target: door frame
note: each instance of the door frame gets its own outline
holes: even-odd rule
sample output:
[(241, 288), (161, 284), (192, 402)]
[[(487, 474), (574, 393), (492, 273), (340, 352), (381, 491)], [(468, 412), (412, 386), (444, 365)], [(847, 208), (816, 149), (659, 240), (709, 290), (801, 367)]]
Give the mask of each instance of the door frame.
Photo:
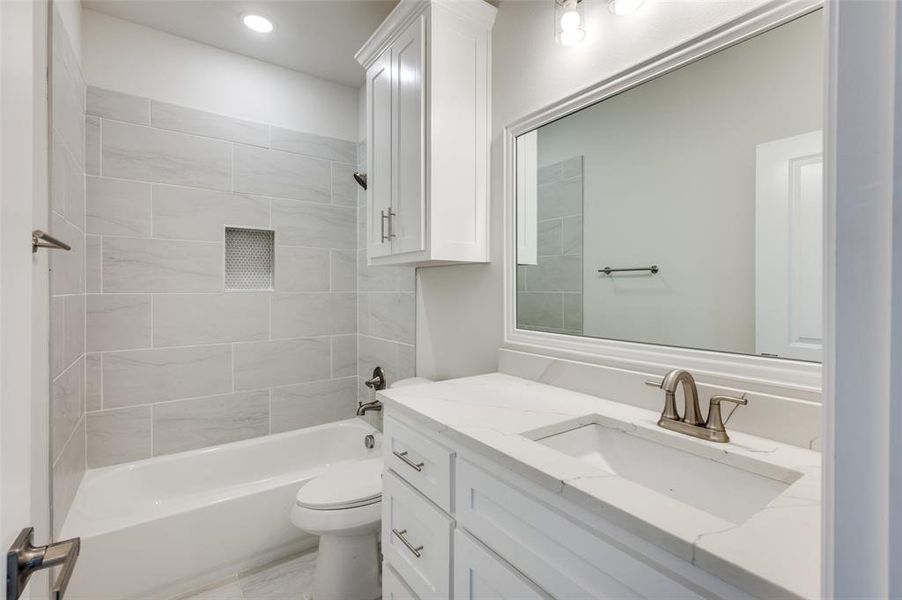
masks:
[[(0, 200), (0, 482), (0, 530), (4, 552), (22, 528), (34, 525), (38, 544), (50, 540), (49, 388), (49, 277), (47, 252), (32, 254), (29, 241), (31, 229), (48, 226), (48, 48), (49, 4), (47, 0), (25, 2), (0, 2)], [(23, 597), (42, 598), (49, 592), (45, 571), (34, 576)]]

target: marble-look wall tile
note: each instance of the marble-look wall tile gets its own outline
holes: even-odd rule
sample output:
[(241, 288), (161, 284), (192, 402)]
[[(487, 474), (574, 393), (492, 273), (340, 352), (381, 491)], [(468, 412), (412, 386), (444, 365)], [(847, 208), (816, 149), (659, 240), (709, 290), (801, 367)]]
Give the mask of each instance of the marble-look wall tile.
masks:
[(557, 218), (552, 220), (539, 221), (537, 225), (537, 252), (539, 256), (562, 255), (562, 224), (561, 219)]
[(329, 203), (331, 199), (331, 183), (330, 164), (326, 161), (275, 150), (271, 150), (235, 144), (234, 149), (234, 190), (239, 192), (319, 203)]
[(85, 313), (86, 307), (85, 298), (83, 294), (64, 296), (63, 356), (63, 363), (64, 367), (71, 364), (85, 352)]
[(81, 419), (59, 457), (53, 465), (51, 473), (52, 481), (52, 509), (54, 536), (58, 539), (62, 527), (85, 471), (85, 440), (84, 419)]
[(103, 289), (107, 293), (174, 292), (194, 293), (223, 291), (223, 244), (219, 243), (107, 237), (103, 241), (102, 257)]
[(88, 176), (85, 182), (87, 202), (86, 207), (86, 233), (107, 235), (147, 237), (151, 234), (151, 186), (143, 183), (98, 177)]
[(172, 104), (151, 100), (150, 106), (152, 127), (232, 141), (257, 146), (267, 146), (269, 142), (269, 126), (264, 124), (229, 117)]
[(91, 86), (87, 87), (87, 103), (86, 110), (87, 114), (110, 119), (143, 125), (150, 125), (149, 99)]
[(102, 290), (102, 240), (101, 236), (95, 235), (86, 235), (85, 258), (85, 291), (88, 293), (100, 293)]
[(558, 217), (583, 214), (583, 186), (581, 178), (574, 178), (538, 186), (538, 220), (544, 220)]
[(167, 294), (153, 296), (153, 346), (160, 347), (221, 343), (239, 341), (267, 340), (269, 333), (269, 293), (223, 293), (219, 294)]
[(559, 329), (563, 327), (563, 294), (559, 292), (519, 292), (517, 296), (517, 324), (521, 327), (538, 327)]
[(355, 166), (332, 162), (331, 174), (332, 188), (332, 203), (348, 206), (357, 206), (357, 195), (358, 185), (354, 179), (353, 174), (356, 170)]
[(86, 318), (86, 349), (90, 352), (96, 351), (119, 350), (151, 347), (151, 296), (143, 294), (91, 294), (86, 297), (87, 301)]
[(101, 118), (94, 116), (85, 116), (85, 147), (84, 151), (85, 169), (85, 173), (89, 175), (100, 175), (101, 171)]
[(410, 292), (398, 292), (394, 293), (382, 292), (368, 294), (368, 333), (372, 336), (411, 344), (415, 343), (415, 294)]
[(330, 273), (329, 250), (324, 248), (308, 248), (293, 246), (281, 246), (277, 245), (275, 249), (275, 289), (280, 292), (297, 292), (330, 291)]
[(234, 370), (235, 390), (250, 390), (326, 379), (330, 378), (330, 365), (331, 343), (330, 338), (305, 339), (239, 343), (235, 345)]
[(258, 392), (240, 393), (204, 398), (198, 398), (153, 405), (153, 455), (162, 455), (261, 436), (269, 433), (269, 392), (264, 390)]
[(88, 468), (97, 468), (125, 462), (135, 461), (151, 457), (151, 432), (152, 426), (150, 405), (88, 413), (86, 417), (87, 439), (86, 453)]
[(259, 227), (269, 227), (269, 200), (230, 193), (174, 186), (154, 185), (153, 190), (153, 237), (187, 240), (224, 241), (224, 226)]
[(358, 373), (362, 377), (368, 377), (376, 366), (382, 366), (389, 383), (413, 376), (413, 346), (364, 335), (358, 335)]
[(583, 326), (583, 293), (565, 293), (563, 296), (563, 328), (569, 331), (582, 332)]
[(85, 357), (85, 410), (89, 412), (100, 410), (102, 407), (102, 353), (88, 353)]
[(62, 296), (53, 296), (50, 300), (50, 338), (49, 342), (50, 360), (50, 377), (54, 378), (61, 373), (68, 366), (65, 362), (65, 301), (66, 297)]
[(82, 358), (73, 363), (60, 375), (52, 382), (50, 398), (50, 451), (51, 461), (55, 462), (59, 457), (67, 441), (84, 413), (85, 400), (84, 395), (84, 363)]
[(578, 255), (569, 255), (567, 256), (555, 256), (539, 257), (538, 264), (530, 267), (527, 279), (527, 291), (566, 291), (577, 292), (582, 291), (582, 257)]
[(562, 246), (563, 254), (568, 255), (583, 255), (583, 221), (581, 216), (572, 216), (562, 218)]
[(277, 293), (272, 296), (272, 339), (307, 337), (355, 333), (357, 325), (356, 320), (356, 295), (352, 293), (297, 293), (287, 294)]
[(333, 292), (340, 291), (356, 291), (357, 287), (357, 252), (354, 250), (330, 250), (331, 270), (331, 289)]
[(561, 171), (560, 175), (561, 179), (567, 179), (575, 177), (582, 177), (582, 170), (583, 156), (577, 156), (561, 162)]
[(52, 295), (79, 294), (85, 292), (84, 279), (84, 256), (85, 237), (83, 232), (54, 212), (50, 220), (50, 232), (53, 236), (70, 245), (72, 250), (66, 251), (50, 251), (50, 287)]
[(362, 292), (405, 291), (414, 291), (415, 273), (415, 268), (411, 266), (371, 266), (367, 264), (367, 257), (365, 248), (358, 251), (357, 278), (358, 291)]
[(104, 121), (102, 140), (102, 172), (104, 176), (152, 182), (201, 187), (228, 191), (231, 187), (231, 144), (227, 142), (113, 121)]
[(272, 422), (273, 434), (350, 418), (355, 414), (357, 393), (356, 389), (357, 385), (356, 377), (345, 378), (272, 389)]
[(272, 214), (272, 224), (277, 230), (278, 243), (286, 245), (347, 249), (356, 248), (356, 209), (350, 207), (326, 206), (274, 199), (271, 204)]
[(231, 379), (232, 351), (229, 345), (123, 351), (105, 353), (103, 357), (103, 406), (107, 409), (192, 397), (220, 394), (232, 391)]
[(341, 335), (332, 337), (332, 369), (331, 374), (332, 378), (346, 377), (356, 375), (357, 371), (357, 334)]
[(52, 135), (51, 148), (51, 162), (50, 205), (52, 210), (65, 218), (79, 229), (84, 229), (85, 215), (85, 185), (84, 168), (63, 142), (59, 134), (55, 130)]
[(350, 164), (356, 164), (356, 146), (353, 142), (280, 128), (271, 127), (271, 147), (279, 150)]
[(537, 183), (541, 185), (555, 182), (561, 180), (561, 162), (556, 163), (538, 168)]
[(85, 86), (77, 58), (64, 31), (54, 31), (53, 55), (51, 69), (51, 121), (53, 130), (58, 134), (69, 151), (76, 159), (78, 166), (83, 167), (85, 95)]

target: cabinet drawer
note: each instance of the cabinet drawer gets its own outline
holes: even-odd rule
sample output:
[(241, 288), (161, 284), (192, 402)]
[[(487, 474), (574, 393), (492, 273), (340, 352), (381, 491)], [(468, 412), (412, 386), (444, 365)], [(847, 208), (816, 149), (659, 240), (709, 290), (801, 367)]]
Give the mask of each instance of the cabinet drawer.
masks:
[(385, 563), (383, 567), (382, 578), (382, 600), (419, 600), (414, 593), (403, 581), (391, 565)]
[(673, 574), (657, 569), (637, 556), (622, 549), (621, 543), (586, 529), (565, 516), (463, 460), (458, 459), (456, 466), (456, 521), (508, 562), (553, 596), (559, 598), (701, 598), (694, 585), (688, 587)]
[(396, 473), (447, 512), (451, 513), (451, 466), (453, 455), (451, 451), (394, 419), (386, 418), (384, 422), (383, 448), (385, 465)]
[(422, 600), (448, 599), (450, 594), (451, 536), (454, 521), (392, 472), (385, 471), (383, 481), (382, 548), (385, 559)]
[(457, 528), (454, 535), (454, 600), (507, 600), (550, 599), (550, 597), (500, 558), (461, 530)]

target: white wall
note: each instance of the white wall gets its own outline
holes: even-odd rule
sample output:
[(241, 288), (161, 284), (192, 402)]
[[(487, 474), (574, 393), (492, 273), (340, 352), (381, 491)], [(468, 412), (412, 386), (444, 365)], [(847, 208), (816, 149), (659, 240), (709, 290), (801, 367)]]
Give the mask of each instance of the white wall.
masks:
[[(822, 11), (818, 11), (539, 129), (539, 167), (577, 155), (584, 155), (584, 332), (590, 336), (755, 354), (756, 274), (755, 222), (756, 206), (756, 145), (821, 129), (823, 88)], [(655, 276), (599, 276), (596, 269), (658, 264), (662, 270)]]
[(587, 39), (578, 46), (569, 49), (558, 46), (553, 39), (553, 3), (549, 0), (506, 0), (501, 2), (493, 31), (492, 98), (492, 165), (491, 264), (429, 268), (418, 270), (417, 341), (417, 368), (420, 375), (450, 377), (492, 371), (497, 366), (496, 351), (502, 340), (502, 205), (502, 151), (500, 135), (504, 126), (565, 96), (580, 90), (763, 4), (763, 0), (736, 0), (731, 2), (659, 1), (647, 0), (641, 11), (625, 17), (614, 18), (603, 1), (586, 2)]
[(341, 85), (240, 55), (211, 47), (85, 9), (82, 13), (82, 59), (85, 77), (89, 85), (156, 99), (242, 119), (272, 124), (295, 130), (357, 142), (357, 89)]

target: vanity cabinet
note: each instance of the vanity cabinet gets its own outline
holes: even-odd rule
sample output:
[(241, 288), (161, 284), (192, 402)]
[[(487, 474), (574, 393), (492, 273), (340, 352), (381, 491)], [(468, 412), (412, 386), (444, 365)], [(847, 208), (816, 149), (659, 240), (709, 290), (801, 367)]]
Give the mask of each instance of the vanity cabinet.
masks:
[(406, 598), (454, 600), (548, 598), (586, 599), (591, 598), (718, 598), (747, 599), (751, 596), (687, 562), (619, 528), (612, 522), (522, 478), (487, 457), (473, 453), (440, 434), (427, 433), (413, 421), (388, 413), (385, 417), (382, 536), (384, 598)]
[(355, 56), (366, 71), (367, 204), (366, 211), (367, 253), (369, 265), (412, 263), (423, 266), (464, 262), (488, 262), (489, 162), (489, 86), (490, 36), (496, 9), (482, 0), (402, 0)]

